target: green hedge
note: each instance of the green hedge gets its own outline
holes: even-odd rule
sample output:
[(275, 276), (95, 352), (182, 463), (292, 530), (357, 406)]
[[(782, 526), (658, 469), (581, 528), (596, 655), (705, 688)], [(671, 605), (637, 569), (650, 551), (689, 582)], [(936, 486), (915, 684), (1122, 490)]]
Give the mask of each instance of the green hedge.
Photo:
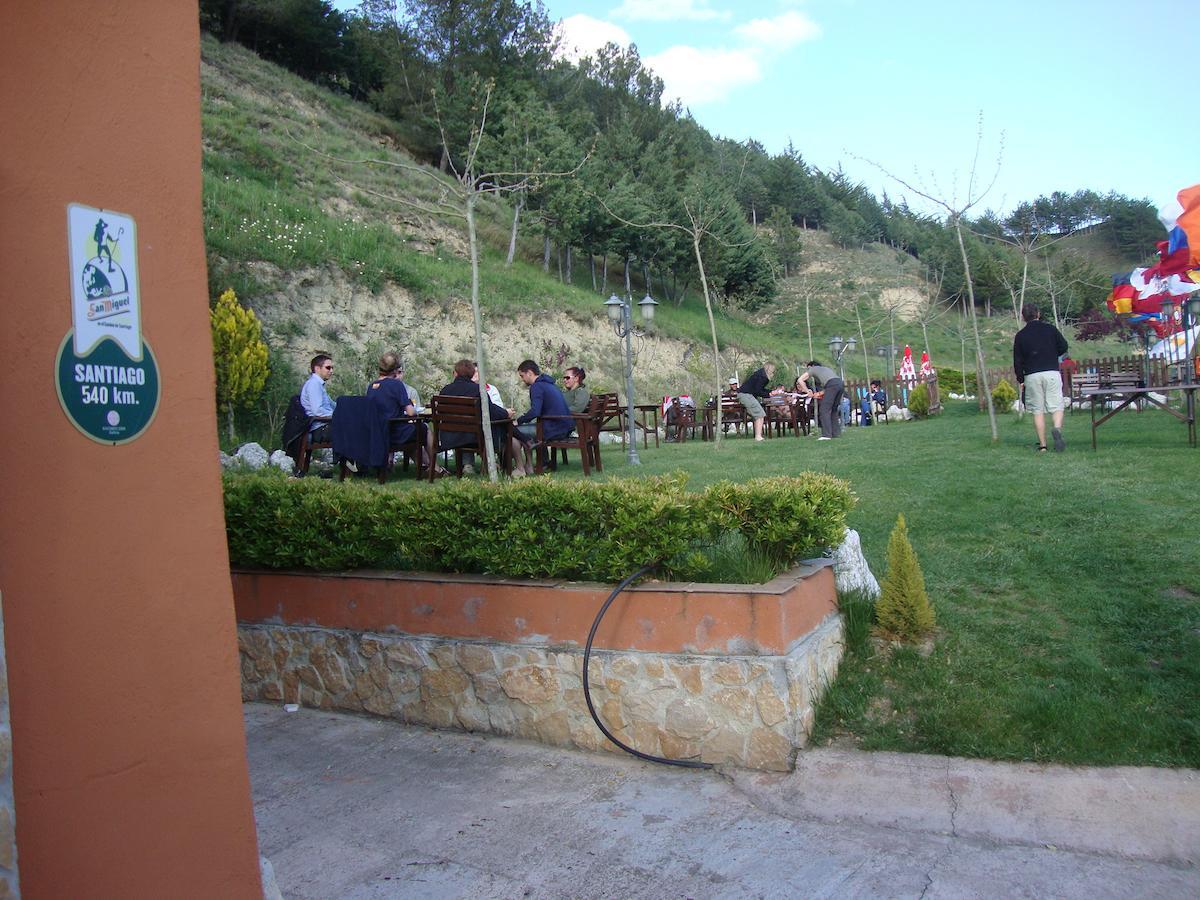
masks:
[(854, 497), (847, 482), (819, 473), (760, 479), (741, 484), (717, 483), (702, 493), (687, 493), (684, 474), (639, 479), (583, 482), (536, 478), (494, 485), (485, 481), (465, 480), (441, 484), (432, 490), (386, 491), (370, 485), (282, 477), (282, 473), (226, 474), (224, 480), (227, 533), (231, 561), (236, 565), (335, 571), (358, 568), (383, 568), (607, 581), (617, 581), (645, 564), (677, 561), (716, 540), (723, 532), (740, 531), (749, 547), (763, 553), (782, 569), (798, 558), (814, 555), (841, 542)]

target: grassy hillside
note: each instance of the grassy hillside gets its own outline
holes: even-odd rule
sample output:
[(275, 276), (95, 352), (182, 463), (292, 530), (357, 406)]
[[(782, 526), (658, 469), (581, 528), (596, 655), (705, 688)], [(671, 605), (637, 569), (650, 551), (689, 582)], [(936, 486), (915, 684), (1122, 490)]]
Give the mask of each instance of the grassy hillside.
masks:
[[(230, 285), (262, 319), (276, 374), (258, 416), (268, 431), (312, 353), (327, 349), (343, 360), (333, 392), (358, 392), (376, 354), (387, 345), (405, 353), (411, 378), (427, 392), (444, 383), (452, 360), (472, 353), (469, 310), (470, 272), (462, 221), (437, 205), (442, 194), (436, 180), (386, 164), (411, 163), (393, 122), (265, 62), (246, 49), (204, 37), (202, 46), (203, 200), (212, 297)], [(811, 354), (828, 361), (827, 342), (832, 335), (863, 337), (865, 346), (844, 358), (848, 375), (883, 374), (884, 362), (875, 349), (890, 344), (929, 347), (935, 366), (961, 366), (964, 322), (957, 311), (930, 307), (918, 260), (879, 245), (843, 251), (822, 232), (805, 232), (800, 274), (782, 283), (778, 301), (750, 316), (732, 308), (717, 313), (724, 369), (745, 375), (765, 358), (788, 369)], [(508, 398), (516, 396), (515, 362), (526, 355), (543, 361), (565, 346), (569, 362), (586, 365), (595, 389), (622, 386), (620, 346), (603, 321), (603, 291), (593, 291), (587, 257), (576, 257), (571, 285), (542, 270), (540, 237), (527, 228), (514, 266), (503, 265), (512, 211), (502, 200), (486, 197), (478, 211), (484, 250), (480, 271), (491, 376)], [(711, 341), (703, 303), (695, 286), (678, 304), (663, 300), (653, 332), (644, 342), (634, 371), (640, 398), (681, 391), (708, 393), (711, 382)], [(999, 315), (982, 326), (990, 366), (1006, 366), (1015, 322)], [(615, 269), (607, 278), (608, 291), (621, 282)]]

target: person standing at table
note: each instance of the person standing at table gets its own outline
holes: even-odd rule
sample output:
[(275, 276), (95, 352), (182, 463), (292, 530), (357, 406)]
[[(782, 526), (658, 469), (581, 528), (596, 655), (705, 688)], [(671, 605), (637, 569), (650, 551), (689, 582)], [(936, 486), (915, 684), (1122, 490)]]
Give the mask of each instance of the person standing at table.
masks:
[(1051, 433), (1055, 452), (1062, 452), (1066, 446), (1061, 432), (1064, 405), (1059, 360), (1067, 353), (1068, 343), (1056, 327), (1041, 320), (1041, 309), (1033, 303), (1022, 306), (1022, 317), (1026, 324), (1015, 336), (1013, 347), (1013, 367), (1016, 380), (1023, 389), (1025, 405), (1032, 415), (1038, 442), (1038, 452), (1046, 452), (1045, 413), (1051, 413), (1053, 426)]
[(807, 393), (818, 397), (817, 410), (821, 434), (818, 440), (829, 440), (840, 437), (842, 429), (841, 417), (839, 413), (841, 401), (845, 393), (843, 381), (834, 370), (814, 360), (810, 360), (805, 371), (800, 376), (797, 382)]
[(754, 439), (758, 443), (764, 440), (763, 429), (766, 414), (761, 401), (774, 393), (768, 386), (777, 369), (773, 363), (768, 362), (753, 372), (738, 390), (737, 399), (753, 421)]

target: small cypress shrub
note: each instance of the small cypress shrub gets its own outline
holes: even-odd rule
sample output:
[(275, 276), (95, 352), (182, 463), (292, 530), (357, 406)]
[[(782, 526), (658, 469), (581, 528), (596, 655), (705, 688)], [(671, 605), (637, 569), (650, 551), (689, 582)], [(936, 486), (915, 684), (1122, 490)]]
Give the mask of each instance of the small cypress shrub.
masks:
[(921, 383), (916, 386), (910, 391), (908, 401), (908, 409), (917, 419), (923, 419), (928, 417), (931, 403), (929, 389), (927, 384)]
[(992, 398), (994, 406), (1001, 411), (1010, 411), (1017, 398), (1017, 392), (1013, 385), (1006, 379), (1000, 379), (992, 389)]
[(935, 616), (926, 591), (923, 575), (920, 566), (908, 537), (904, 516), (900, 514), (889, 539), (888, 550), (888, 570), (881, 586), (881, 594), (876, 606), (876, 618), (879, 630), (885, 637), (903, 640), (916, 640), (930, 633), (935, 626)]

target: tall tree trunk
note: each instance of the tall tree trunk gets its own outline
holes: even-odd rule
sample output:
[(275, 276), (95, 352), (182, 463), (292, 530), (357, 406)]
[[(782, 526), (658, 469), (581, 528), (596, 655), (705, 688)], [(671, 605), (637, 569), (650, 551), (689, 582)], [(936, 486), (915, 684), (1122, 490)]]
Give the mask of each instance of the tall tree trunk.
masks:
[(627, 255), (624, 259), (624, 283), (626, 295), (631, 296), (630, 262), (630, 259)]
[[(479, 298), (479, 255), (475, 216), (475, 205), (479, 194), (469, 185), (466, 201), (466, 212), (471, 262), (471, 300), (475, 338), (475, 354), (479, 375), (478, 387), (481, 400), (482, 429), (488, 465), (489, 480), (494, 483), (498, 481), (498, 468), (492, 434), (489, 399), (486, 392), (487, 378), (487, 368), (482, 339), (482, 322)], [(432, 450), (436, 455), (436, 447)], [(434, 459), (429, 464), (434, 465)]]
[(607, 261), (607, 251), (601, 256), (601, 294), (607, 293), (607, 280), (608, 276)]
[(722, 430), (721, 406), (722, 384), (721, 362), (714, 316), (700, 247), (702, 234), (694, 225), (692, 234), (694, 252), (701, 283), (711, 335), (716, 389), (714, 394), (716, 407), (715, 412), (714, 450), (719, 450), (721, 446)]
[(863, 350), (865, 378), (869, 383), (870, 378), (869, 365), (869, 358), (862, 325), (860, 311), (856, 302), (855, 310), (858, 329), (859, 343)]
[(573, 279), (572, 262), (573, 258), (572, 251), (572, 246), (568, 243), (566, 246), (566, 283), (569, 285), (573, 284)]
[(514, 259), (518, 233), (519, 216), (525, 203), (525, 191), (519, 193), (514, 210), (509, 244), (505, 266), (507, 268), (511, 267)]
[(814, 353), (812, 335), (810, 310), (811, 298), (811, 290), (805, 290), (805, 314), (808, 348), (808, 360), (812, 360), (815, 358)]
[(229, 402), (227, 409), (227, 424), (228, 438), (232, 446), (236, 439), (235, 428), (233, 403)]
[(543, 234), (544, 243), (543, 244), (543, 269), (546, 274), (549, 274), (550, 270), (551, 246), (551, 240), (548, 231)]
[(588, 256), (590, 275), (593, 292), (596, 292), (597, 288), (596, 273), (595, 258), (593, 254), (589, 251)]
[(956, 214), (952, 218), (964, 266), (964, 274), (968, 292), (970, 316), (974, 336), (977, 361), (979, 390), (983, 391), (986, 398), (993, 443), (998, 443), (998, 431), (994, 405), (987, 380), (986, 365), (975, 308), (975, 300), (968, 256), (962, 236), (962, 226), (959, 218)]
[(651, 278), (650, 269), (647, 263), (643, 262), (642, 271), (643, 269), (643, 277), (645, 289), (647, 294), (651, 294)]
[(563, 283), (563, 259), (562, 248), (559, 247), (555, 255), (560, 283)]

